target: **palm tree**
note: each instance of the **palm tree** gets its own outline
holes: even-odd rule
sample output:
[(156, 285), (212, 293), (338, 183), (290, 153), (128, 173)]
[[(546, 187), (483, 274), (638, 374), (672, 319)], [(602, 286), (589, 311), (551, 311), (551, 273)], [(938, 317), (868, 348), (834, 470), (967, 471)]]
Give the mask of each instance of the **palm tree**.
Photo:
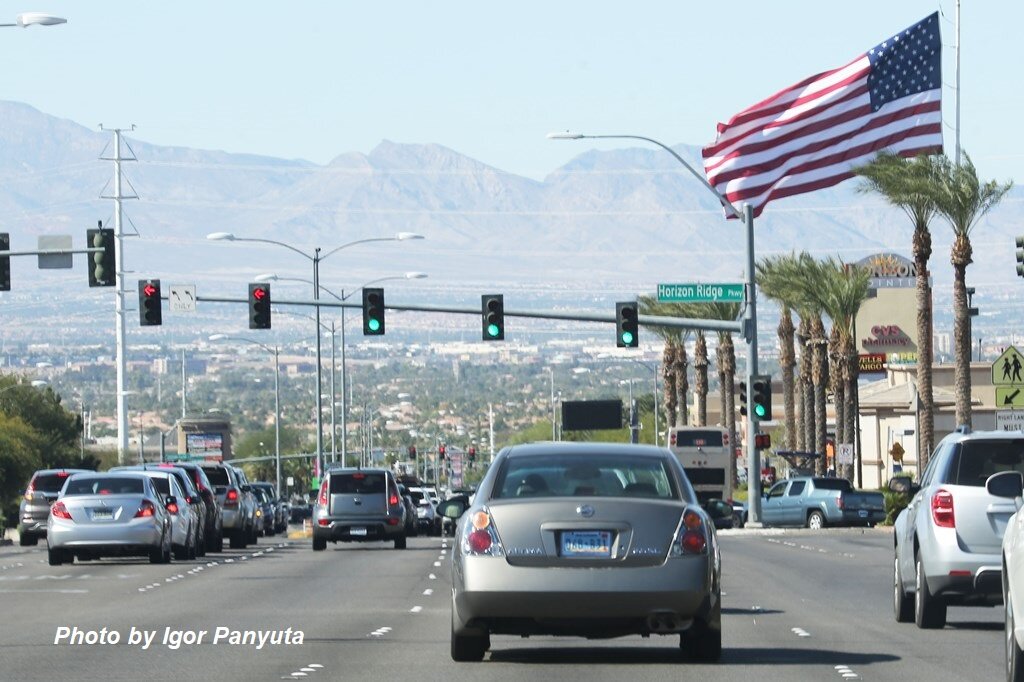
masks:
[(689, 424), (689, 414), (687, 402), (688, 385), (687, 370), (689, 362), (685, 345), (685, 339), (681, 339), (677, 344), (674, 359), (674, 364), (672, 368), (674, 375), (674, 382), (677, 395), (676, 402), (678, 406), (679, 414), (675, 425), (684, 426)]
[(965, 152), (963, 164), (955, 165), (945, 155), (937, 161), (939, 171), (937, 175), (938, 190), (937, 201), (939, 213), (950, 223), (955, 235), (950, 258), (954, 271), (954, 368), (957, 424), (971, 425), (970, 378), (970, 359), (972, 349), (970, 319), (967, 305), (966, 282), (966, 268), (972, 261), (971, 232), (981, 218), (997, 205), (1012, 186), (1012, 181), (1002, 185), (993, 180), (980, 185), (976, 170), (969, 157)]
[[(664, 395), (663, 405), (665, 413), (666, 430), (678, 425), (679, 407), (681, 401), (684, 412), (684, 422), (685, 424), (686, 366), (686, 352), (683, 343), (683, 331), (677, 328), (659, 327), (652, 327), (653, 332), (665, 341), (662, 362), (662, 374)], [(645, 295), (638, 298), (640, 314), (685, 317), (686, 304), (660, 302), (653, 296)]]
[(784, 269), (786, 256), (775, 256), (762, 259), (756, 266), (757, 285), (763, 294), (777, 303), (780, 308), (780, 320), (777, 330), (779, 344), (784, 410), (785, 439), (780, 445), (785, 449), (803, 449), (802, 439), (799, 435), (802, 428), (802, 419), (798, 422), (795, 407), (795, 392), (794, 371), (796, 364), (795, 341), (795, 330), (792, 317), (792, 288), (784, 273)]
[(923, 472), (934, 446), (934, 405), (932, 368), (933, 364), (932, 299), (928, 266), (932, 250), (932, 238), (928, 224), (937, 212), (936, 184), (937, 168), (936, 158), (922, 155), (909, 160), (892, 153), (882, 152), (868, 164), (853, 171), (864, 179), (864, 183), (858, 187), (858, 191), (879, 194), (890, 204), (903, 210), (913, 223), (912, 252), (916, 272), (917, 334), (917, 368), (916, 373), (920, 410), (918, 445), (919, 470)]
[(703, 330), (697, 330), (696, 335), (696, 340), (694, 348), (694, 384), (696, 415), (696, 426), (705, 426), (707, 421), (708, 368), (708, 350), (705, 336)]

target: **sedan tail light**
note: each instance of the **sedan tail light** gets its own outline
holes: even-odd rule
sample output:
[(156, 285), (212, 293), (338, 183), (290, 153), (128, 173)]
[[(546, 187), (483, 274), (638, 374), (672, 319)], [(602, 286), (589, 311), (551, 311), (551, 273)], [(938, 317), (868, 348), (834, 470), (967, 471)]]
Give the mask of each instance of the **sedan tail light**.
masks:
[(956, 528), (952, 494), (944, 489), (940, 489), (933, 494), (931, 501), (931, 510), (934, 522), (938, 527)]
[(69, 520), (73, 520), (65, 505), (62, 501), (57, 501), (51, 508), (51, 513), (53, 517)]
[(328, 483), (329, 479), (325, 477), (321, 485), (318, 498), (318, 504), (322, 507), (327, 507), (328, 503)]
[(234, 507), (238, 506), (239, 502), (239, 494), (236, 488), (229, 488), (226, 493), (224, 505), (226, 507)]
[(155, 506), (150, 500), (143, 500), (143, 501), (138, 510), (133, 517), (138, 518), (146, 518), (155, 516), (156, 511)]
[(171, 503), (166, 506), (169, 513), (176, 516), (179, 512), (179, 506), (175, 503)]
[(697, 555), (707, 554), (707, 532), (701, 515), (691, 509), (687, 509), (683, 516), (683, 521), (673, 542), (670, 549), (670, 556)]
[(463, 552), (468, 555), (479, 556), (503, 556), (504, 552), (494, 526), (493, 520), (488, 510), (484, 508), (469, 514), (465, 524), (463, 535)]

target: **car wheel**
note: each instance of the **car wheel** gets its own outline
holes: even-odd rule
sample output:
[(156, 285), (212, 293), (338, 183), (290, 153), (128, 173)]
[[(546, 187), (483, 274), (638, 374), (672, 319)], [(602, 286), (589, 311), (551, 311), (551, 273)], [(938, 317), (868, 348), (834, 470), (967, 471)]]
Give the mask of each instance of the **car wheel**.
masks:
[(312, 542), (312, 547), (313, 551), (325, 551), (327, 543), (325, 539), (314, 536)]
[(825, 524), (824, 517), (820, 511), (813, 511), (808, 514), (807, 521), (807, 528), (818, 530), (824, 528)]
[(39, 538), (38, 536), (32, 534), (24, 533), (19, 536), (19, 546), (33, 546), (37, 545)]
[(457, 634), (457, 617), (453, 604), (451, 639), (450, 651), (452, 660), (459, 662), (481, 662), (486, 652), (490, 647), (489, 633), (477, 634)]
[(169, 540), (166, 545), (163, 549), (163, 555), (162, 553), (161, 563), (166, 564), (170, 564), (172, 561), (172, 546)]
[(66, 558), (65, 553), (61, 550), (52, 548), (48, 548), (48, 562), (50, 566), (59, 566), (63, 564)]
[(927, 578), (924, 573), (923, 564), (918, 554), (915, 558), (915, 587), (914, 614), (917, 627), (924, 629), (939, 629), (944, 627), (946, 623), (947, 608), (945, 602), (941, 598), (931, 594), (927, 584)]
[(210, 552), (218, 553), (223, 551), (223, 537), (222, 532), (217, 532), (209, 541), (207, 545), (207, 551)]
[(232, 531), (229, 537), (229, 546), (233, 549), (245, 549), (245, 539), (242, 530)]
[(162, 563), (163, 554), (163, 550), (162, 545), (157, 547), (151, 548), (149, 555), (149, 562), (152, 564), (158, 564)]
[(187, 560), (189, 554), (187, 545), (183, 545), (181, 546), (173, 547), (173, 555), (175, 560), (179, 561), (183, 561)]
[(911, 622), (914, 618), (914, 603), (913, 598), (907, 595), (903, 587), (899, 564), (899, 559), (897, 555), (894, 560), (894, 614), (896, 622), (905, 623)]
[(394, 549), (406, 549), (407, 545), (407, 539), (405, 535), (395, 538), (394, 543)]
[(1004, 593), (1004, 605), (1005, 609), (1004, 628), (1006, 671), (1006, 678), (1008, 682), (1024, 682), (1024, 653), (1018, 645), (1014, 635), (1015, 627), (1015, 621), (1009, 588), (1007, 587)]
[(685, 658), (690, 661), (711, 663), (719, 661), (722, 653), (721, 612), (721, 600), (720, 595), (715, 607), (709, 617), (710, 621), (719, 623), (718, 629), (709, 626), (707, 622), (696, 619), (690, 629), (680, 634), (680, 647)]

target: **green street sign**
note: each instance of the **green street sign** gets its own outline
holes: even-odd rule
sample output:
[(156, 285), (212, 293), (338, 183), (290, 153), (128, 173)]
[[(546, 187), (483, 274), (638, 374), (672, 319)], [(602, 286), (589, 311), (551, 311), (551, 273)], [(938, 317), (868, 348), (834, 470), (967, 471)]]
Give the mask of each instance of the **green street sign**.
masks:
[(716, 302), (739, 303), (744, 302), (744, 285), (740, 283), (689, 283), (687, 284), (658, 284), (657, 295), (658, 302)]

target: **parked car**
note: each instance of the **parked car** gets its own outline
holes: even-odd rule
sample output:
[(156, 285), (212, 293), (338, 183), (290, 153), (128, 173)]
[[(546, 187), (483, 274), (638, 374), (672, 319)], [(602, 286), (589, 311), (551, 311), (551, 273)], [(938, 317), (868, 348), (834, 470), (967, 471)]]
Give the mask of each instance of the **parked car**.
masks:
[(251, 489), (255, 496), (258, 505), (257, 512), (257, 534), (267, 536), (275, 534), (276, 530), (276, 503), (270, 496), (269, 492), (265, 489), (254, 484), (250, 484)]
[(257, 544), (259, 535), (261, 508), (259, 501), (249, 482), (245, 473), (240, 467), (229, 465), (233, 470), (240, 485), (240, 489), (243, 497), (246, 498), (246, 503), (250, 512), (250, 533), (247, 542), (250, 544)]
[(147, 555), (151, 563), (167, 563), (171, 561), (172, 543), (172, 519), (165, 502), (151, 478), (141, 473), (129, 472), (89, 473), (76, 473), (68, 477), (49, 515), (47, 533), (48, 559), (51, 566), (105, 556)]
[(663, 448), (625, 444), (556, 442), (519, 445), (503, 449), (490, 466), (468, 511), (457, 499), (438, 506), (444, 516), (459, 519), (452, 554), (453, 597), (451, 627), (451, 657), (457, 661), (481, 660), (491, 645), (491, 635), (565, 635), (603, 638), (636, 634), (676, 635), (685, 656), (715, 662), (722, 655), (720, 557), (715, 531), (676, 457)]
[(416, 521), (418, 530), (428, 535), (441, 535), (441, 517), (436, 510), (438, 500), (434, 487), (413, 486), (409, 488), (409, 493), (415, 505), (416, 513)]
[(1006, 471), (1024, 471), (1024, 434), (1017, 432), (975, 432), (963, 425), (940, 441), (918, 485), (908, 477), (894, 477), (889, 484), (890, 490), (911, 494), (911, 500), (896, 518), (894, 532), (894, 567), (893, 590), (894, 615), (898, 622), (915, 621), (919, 628), (943, 628), (946, 622), (948, 606), (993, 606), (1003, 601), (1003, 587), (1001, 547), (1010, 518), (1016, 511), (1015, 503), (987, 491), (986, 482), (994, 474)]
[(170, 477), (176, 480), (180, 490), (168, 490), (167, 484), (158, 481), (157, 488), (166, 497), (170, 495), (176, 498), (175, 508), (181, 508), (180, 516), (189, 516), (189, 540), (183, 543), (180, 539), (173, 539), (175, 558), (179, 560), (196, 558), (205, 554), (205, 531), (203, 522), (206, 512), (205, 503), (192, 486), (190, 474), (181, 468), (155, 464), (147, 464), (121, 467), (114, 467), (109, 471), (138, 471), (157, 477)]
[(1006, 679), (1010, 682), (1024, 682), (1024, 627), (1018, 627), (1016, 614), (1024, 612), (1024, 514), (1020, 513), (1024, 491), (1024, 475), (1019, 471), (1004, 471), (987, 478), (986, 490), (990, 495), (1012, 501), (1015, 511), (1008, 521), (1001, 546), (1002, 565), (1005, 569), (1001, 580), (1004, 606), (1004, 635)]
[(765, 525), (778, 526), (797, 526), (818, 529), (828, 526), (850, 526), (861, 525), (872, 526), (885, 520), (885, 499), (881, 492), (869, 491), (856, 491), (848, 479), (823, 477), (795, 477), (775, 483), (764, 495), (761, 512), (761, 520)]
[(87, 469), (43, 469), (34, 473), (27, 486), (20, 504), (17, 529), (19, 534), (19, 545), (24, 546), (35, 546), (41, 538), (45, 538), (47, 533), (47, 523), (51, 506), (55, 502), (62, 487), (68, 477), (75, 473), (91, 473)]
[(417, 516), (415, 503), (406, 486), (402, 483), (398, 483), (398, 490), (406, 510), (405, 517), (406, 537), (418, 536), (418, 529)]
[(193, 462), (182, 462), (174, 461), (156, 465), (160, 467), (174, 466), (190, 474), (195, 488), (204, 501), (206, 507), (205, 511), (204, 532), (206, 551), (219, 552), (223, 551), (223, 514), (212, 484), (201, 466)]
[(396, 549), (406, 549), (406, 508), (399, 495), (396, 481), (391, 471), (386, 469), (368, 469), (335, 468), (327, 470), (323, 478), (313, 513), (312, 547), (315, 552), (325, 550), (327, 542), (392, 541)]
[(222, 464), (202, 464), (202, 468), (214, 489), (218, 505), (222, 513), (222, 525), (223, 533), (228, 536), (231, 549), (245, 548), (250, 542), (254, 531), (255, 503), (252, 494), (243, 492), (243, 484), (237, 474), (238, 469)]

